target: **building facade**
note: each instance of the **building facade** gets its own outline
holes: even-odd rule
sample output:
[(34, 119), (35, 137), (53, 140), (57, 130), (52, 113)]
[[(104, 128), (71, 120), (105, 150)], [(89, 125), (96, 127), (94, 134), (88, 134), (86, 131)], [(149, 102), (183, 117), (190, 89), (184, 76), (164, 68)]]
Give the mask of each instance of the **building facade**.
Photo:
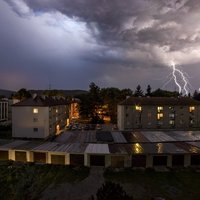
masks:
[(35, 96), (34, 98), (27, 99), (12, 106), (12, 136), (15, 138), (47, 138), (56, 134), (59, 134), (62, 128), (66, 125), (69, 112), (69, 108), (68, 103), (65, 99), (61, 98)]
[(171, 97), (130, 97), (118, 105), (118, 128), (121, 130), (144, 129), (184, 129), (182, 130), (200, 128), (200, 102), (186, 97), (175, 98)]

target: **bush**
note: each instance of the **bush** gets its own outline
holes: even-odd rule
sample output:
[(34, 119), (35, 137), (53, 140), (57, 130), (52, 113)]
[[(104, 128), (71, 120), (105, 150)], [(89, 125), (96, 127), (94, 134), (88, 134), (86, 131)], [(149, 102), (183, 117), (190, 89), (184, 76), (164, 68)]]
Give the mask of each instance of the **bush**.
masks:
[[(126, 194), (126, 193), (122, 187), (123, 186), (121, 186), (117, 183), (115, 183), (107, 181), (108, 182), (106, 182), (97, 190), (96, 197), (97, 200), (109, 200), (113, 199), (118, 200), (133, 200), (133, 197), (130, 196)], [(94, 196), (91, 196), (89, 199), (89, 200), (93, 200), (95, 199)]]

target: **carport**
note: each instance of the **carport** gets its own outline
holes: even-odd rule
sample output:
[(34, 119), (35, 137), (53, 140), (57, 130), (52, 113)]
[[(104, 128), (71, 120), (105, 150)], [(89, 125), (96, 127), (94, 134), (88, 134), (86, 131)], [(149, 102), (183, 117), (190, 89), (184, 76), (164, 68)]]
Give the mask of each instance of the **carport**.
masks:
[(199, 166), (200, 164), (200, 155), (191, 155), (191, 166)]
[(154, 155), (153, 158), (153, 166), (167, 166), (167, 156), (163, 155)]
[(124, 156), (111, 156), (111, 167), (120, 167), (120, 168), (124, 167)]
[(4, 150), (0, 150), (0, 160), (9, 160), (9, 156), (8, 151)]
[(15, 151), (15, 161), (23, 162), (27, 162), (27, 159), (26, 152), (22, 151)]
[(42, 152), (33, 152), (33, 162), (38, 163), (46, 163), (46, 153)]
[(178, 155), (172, 155), (172, 166), (175, 167), (183, 167), (184, 165), (184, 155), (180, 155), (176, 154)]
[(83, 166), (84, 164), (84, 155), (82, 154), (70, 154), (70, 165), (79, 166)]
[(132, 167), (146, 167), (146, 155), (133, 155), (132, 158)]
[(65, 165), (65, 155), (58, 155), (54, 154), (56, 155), (52, 154), (51, 157), (51, 164), (54, 164)]
[(105, 155), (90, 155), (90, 166), (105, 166)]

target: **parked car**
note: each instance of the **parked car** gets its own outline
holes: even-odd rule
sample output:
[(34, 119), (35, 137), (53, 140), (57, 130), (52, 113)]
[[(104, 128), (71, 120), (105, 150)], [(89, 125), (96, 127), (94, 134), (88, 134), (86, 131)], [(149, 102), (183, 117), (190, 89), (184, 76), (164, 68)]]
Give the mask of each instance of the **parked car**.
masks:
[(96, 130), (102, 130), (102, 126), (99, 124), (96, 125)]
[(73, 125), (72, 128), (72, 130), (77, 130), (77, 126), (75, 125)]
[(84, 128), (84, 130), (89, 130), (89, 125), (87, 123)]

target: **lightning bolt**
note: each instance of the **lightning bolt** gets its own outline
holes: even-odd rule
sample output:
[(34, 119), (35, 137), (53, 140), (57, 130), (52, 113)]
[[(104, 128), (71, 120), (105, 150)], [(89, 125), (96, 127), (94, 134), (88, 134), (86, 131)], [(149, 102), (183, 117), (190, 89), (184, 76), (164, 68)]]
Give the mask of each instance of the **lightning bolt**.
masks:
[[(177, 68), (179, 67), (172, 61), (171, 63), (172, 71), (173, 69), (172, 73), (175, 84), (177, 85), (179, 89), (179, 93), (183, 93), (183, 95), (187, 95), (189, 94), (188, 87), (189, 82), (184, 72), (179, 69), (181, 68)], [(177, 75), (179, 75), (181, 80), (183, 84), (183, 86), (179, 81), (178, 83)]]
[(174, 79), (175, 84), (177, 85), (179, 89), (179, 93), (181, 93), (182, 89), (181, 85), (178, 83), (176, 73), (175, 72), (177, 71), (175, 63), (174, 64), (173, 60), (171, 65), (173, 72), (172, 70), (172, 74)]
[(172, 70), (172, 74), (171, 72), (168, 76), (169, 80), (164, 84), (162, 88), (163, 88), (167, 85), (168, 85), (173, 79), (175, 84), (178, 88), (179, 94), (188, 95), (189, 93), (189, 86), (191, 86), (187, 77), (188, 75), (184, 72), (183, 71), (180, 67), (176, 65), (174, 61), (171, 61), (170, 65), (169, 66)]

